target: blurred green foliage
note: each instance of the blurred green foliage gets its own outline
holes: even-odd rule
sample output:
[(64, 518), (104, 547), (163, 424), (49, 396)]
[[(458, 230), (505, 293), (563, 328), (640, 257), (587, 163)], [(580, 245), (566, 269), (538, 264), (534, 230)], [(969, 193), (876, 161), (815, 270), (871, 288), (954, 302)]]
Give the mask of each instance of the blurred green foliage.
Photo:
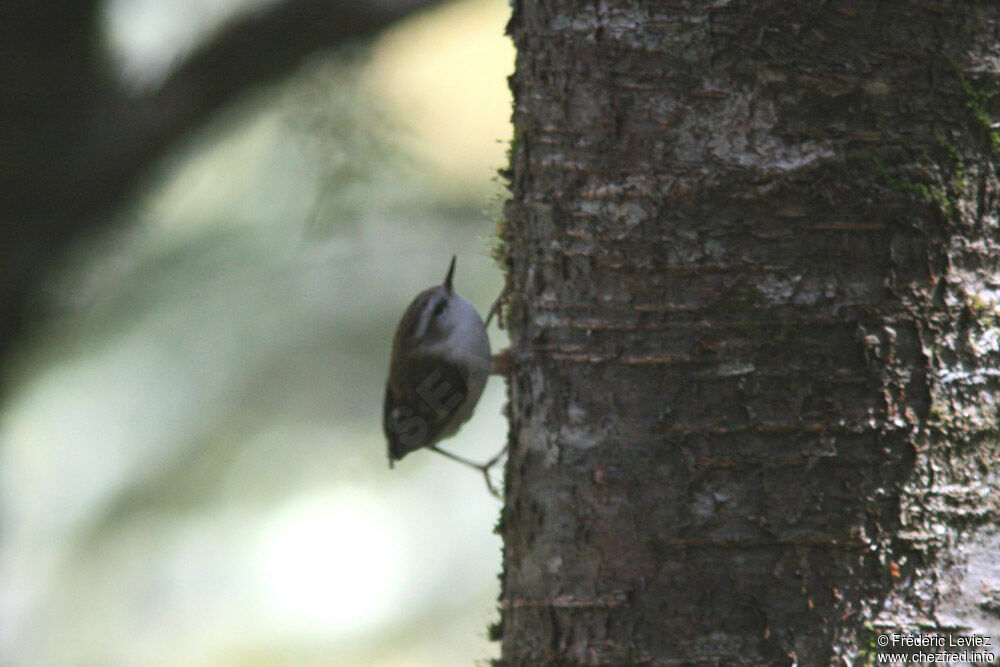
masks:
[[(409, 144), (421, 132), (395, 98), (372, 85), (395, 36), (360, 50), (318, 58), (279, 90), (263, 91), (227, 113), (180, 150), (129, 212), (125, 231), (82, 246), (49, 288), (53, 322), (13, 371), (11, 397), (0, 425), (0, 653), (3, 664), (412, 665), (467, 664), (496, 654), (485, 635), (495, 607), (499, 544), (490, 530), (499, 509), (476, 475), (439, 457), (415, 455), (389, 473), (380, 428), (381, 399), (392, 331), (407, 302), (419, 290), (440, 280), (451, 253), (460, 255), (455, 285), (484, 312), (503, 282), (488, 256), (499, 191), (488, 169), (461, 184)], [(468, 456), (486, 458), (505, 442), (501, 380), (493, 379), (473, 421), (448, 445)], [(508, 56), (499, 2), (480, 12), (481, 32), (496, 40), (499, 63)], [(455, 11), (466, 22), (479, 11), (460, 5), (419, 21), (446, 34)], [(489, 61), (479, 74), (503, 88), (505, 72)], [(500, 135), (480, 137), (485, 154), (495, 153)], [(452, 100), (474, 114), (475, 100)]]

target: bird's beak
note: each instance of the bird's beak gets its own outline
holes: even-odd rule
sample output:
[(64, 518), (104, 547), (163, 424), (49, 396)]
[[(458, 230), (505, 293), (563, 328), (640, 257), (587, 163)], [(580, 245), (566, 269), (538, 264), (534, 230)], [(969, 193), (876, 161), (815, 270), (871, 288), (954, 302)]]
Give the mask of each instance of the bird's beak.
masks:
[(450, 296), (453, 293), (452, 282), (456, 261), (456, 257), (457, 256), (453, 255), (450, 266), (444, 281), (443, 285)]

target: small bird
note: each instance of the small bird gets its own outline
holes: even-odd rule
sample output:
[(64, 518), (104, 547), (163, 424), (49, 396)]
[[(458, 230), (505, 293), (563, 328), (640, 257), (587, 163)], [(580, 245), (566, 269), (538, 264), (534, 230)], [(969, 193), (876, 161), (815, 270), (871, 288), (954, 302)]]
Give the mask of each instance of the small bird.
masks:
[(490, 490), (494, 493), (488, 472), (499, 456), (481, 465), (438, 448), (437, 443), (456, 434), (462, 424), (469, 419), (482, 393), (492, 366), (492, 355), (485, 325), (474, 307), (453, 289), (453, 280), (456, 261), (454, 255), (443, 283), (425, 290), (416, 297), (406, 310), (395, 333), (384, 403), (383, 426), (388, 442), (389, 467), (416, 449), (427, 448), (483, 472)]

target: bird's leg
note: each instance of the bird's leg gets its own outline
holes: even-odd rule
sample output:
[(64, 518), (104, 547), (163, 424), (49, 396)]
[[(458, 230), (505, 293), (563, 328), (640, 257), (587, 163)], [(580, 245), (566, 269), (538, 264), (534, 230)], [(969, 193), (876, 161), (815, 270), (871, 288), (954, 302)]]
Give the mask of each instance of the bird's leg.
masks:
[(504, 329), (505, 325), (502, 310), (506, 302), (507, 298), (512, 290), (512, 274), (508, 272), (505, 278), (505, 283), (501, 292), (490, 308), (485, 321), (484, 326), (488, 327), (494, 315), (497, 315), (499, 328)]
[(500, 459), (506, 451), (506, 447), (484, 464), (479, 464), (460, 456), (439, 448), (435, 444), (428, 448), (454, 461), (480, 471), (483, 475), (489, 492), (496, 498), (502, 500), (502, 496), (499, 491), (495, 488), (489, 475), (489, 471)]
[(509, 348), (505, 348), (492, 356), (490, 374), (494, 375), (511, 376), (517, 369), (518, 365)]

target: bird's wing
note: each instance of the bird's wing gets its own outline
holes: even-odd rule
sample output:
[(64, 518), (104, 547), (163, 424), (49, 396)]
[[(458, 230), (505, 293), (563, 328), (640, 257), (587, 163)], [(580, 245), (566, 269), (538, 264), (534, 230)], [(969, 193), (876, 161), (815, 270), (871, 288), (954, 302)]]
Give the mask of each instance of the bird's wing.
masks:
[(443, 437), (453, 433), (454, 429), (449, 430), (450, 418), (462, 403), (468, 393), (466, 376), (461, 366), (445, 358), (423, 356), (406, 359), (407, 377), (394, 386), (387, 386), (384, 403), (383, 426), (388, 442), (388, 452), (390, 463), (421, 447), (434, 444)]

